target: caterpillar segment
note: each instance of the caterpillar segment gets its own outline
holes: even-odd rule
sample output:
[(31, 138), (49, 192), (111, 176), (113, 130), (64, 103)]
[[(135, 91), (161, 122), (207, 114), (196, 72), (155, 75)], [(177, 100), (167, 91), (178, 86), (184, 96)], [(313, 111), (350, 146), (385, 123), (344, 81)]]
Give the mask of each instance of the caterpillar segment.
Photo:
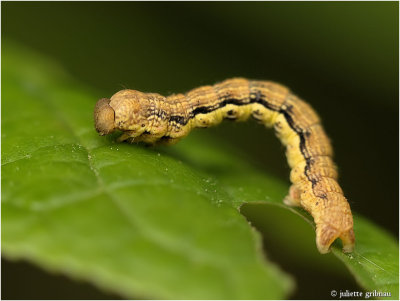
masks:
[(332, 159), (333, 151), (330, 142), (321, 125), (319, 117), (309, 105), (290, 92), (286, 87), (273, 82), (248, 80), (243, 78), (233, 78), (211, 86), (205, 86), (191, 90), (185, 94), (177, 94), (166, 97), (155, 93), (145, 93), (134, 90), (121, 90), (108, 99), (104, 98), (98, 101), (94, 110), (95, 128), (102, 136), (117, 130), (123, 131), (118, 141), (174, 144), (189, 133), (194, 128), (204, 128), (217, 125), (224, 119), (244, 121), (251, 117), (267, 127), (273, 127), (278, 137), (285, 146), (288, 163), (291, 169), (290, 178), (292, 185), (284, 202), (289, 205), (302, 207), (313, 216), (316, 227), (316, 246), (321, 253), (327, 253), (334, 240), (338, 238), (342, 240), (343, 252), (353, 252), (355, 240), (353, 229), (353, 219), (350, 207), (337, 181), (338, 175), (336, 167)]

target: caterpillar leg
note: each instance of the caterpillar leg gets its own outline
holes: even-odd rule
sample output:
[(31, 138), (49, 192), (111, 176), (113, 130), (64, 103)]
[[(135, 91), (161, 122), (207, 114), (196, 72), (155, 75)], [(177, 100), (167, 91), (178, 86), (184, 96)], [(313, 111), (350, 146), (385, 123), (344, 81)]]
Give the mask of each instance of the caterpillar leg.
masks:
[(317, 247), (320, 253), (325, 254), (329, 252), (329, 249), (332, 243), (338, 238), (342, 239), (343, 252), (348, 253), (352, 252), (354, 248), (355, 240), (353, 229), (343, 232), (342, 233), (333, 227), (329, 225), (325, 225), (321, 226), (317, 224), (316, 235), (316, 241)]
[(298, 207), (301, 206), (300, 201), (301, 200), (300, 197), (301, 192), (300, 191), (295, 185), (291, 185), (290, 189), (289, 190), (289, 194), (285, 197), (283, 201), (286, 205), (290, 206), (294, 206)]
[(117, 142), (122, 142), (126, 140), (131, 139), (132, 141), (132, 142), (130, 141), (128, 142), (132, 143), (133, 141), (134, 137), (133, 139), (133, 132), (131, 131), (127, 131), (122, 134), (122, 135), (117, 138)]
[(354, 249), (355, 241), (355, 237), (353, 229), (350, 229), (350, 230), (344, 233), (340, 236), (341, 241), (342, 239), (343, 247), (343, 252), (348, 253), (352, 252)]
[(167, 138), (161, 139), (156, 142), (156, 145), (165, 145), (167, 146), (176, 144), (181, 139), (177, 138), (174, 138), (171, 137)]

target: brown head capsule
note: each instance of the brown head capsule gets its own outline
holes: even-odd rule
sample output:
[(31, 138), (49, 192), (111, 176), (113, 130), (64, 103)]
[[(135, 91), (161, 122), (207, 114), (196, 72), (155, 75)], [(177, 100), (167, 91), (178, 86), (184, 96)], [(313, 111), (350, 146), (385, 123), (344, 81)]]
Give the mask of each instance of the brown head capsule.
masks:
[(101, 135), (104, 135), (112, 133), (115, 129), (114, 121), (115, 117), (115, 113), (113, 108), (109, 105), (110, 101), (110, 99), (105, 98), (101, 98), (96, 104), (94, 111), (94, 118), (96, 131)]

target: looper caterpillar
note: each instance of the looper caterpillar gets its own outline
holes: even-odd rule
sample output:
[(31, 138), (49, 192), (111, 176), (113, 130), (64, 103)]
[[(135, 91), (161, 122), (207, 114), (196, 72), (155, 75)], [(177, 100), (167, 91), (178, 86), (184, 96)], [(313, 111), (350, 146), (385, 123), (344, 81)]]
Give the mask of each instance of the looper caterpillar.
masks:
[(286, 147), (286, 156), (291, 169), (290, 178), (292, 185), (284, 202), (290, 205), (301, 206), (313, 216), (316, 226), (316, 243), (320, 253), (327, 253), (331, 244), (337, 237), (343, 241), (343, 252), (352, 252), (355, 241), (353, 229), (353, 219), (350, 207), (337, 181), (337, 171), (332, 159), (333, 152), (329, 140), (321, 126), (319, 117), (309, 105), (290, 92), (286, 87), (267, 81), (256, 81), (239, 78), (233, 78), (211, 86), (205, 86), (192, 90), (185, 94), (177, 94), (166, 97), (155, 93), (144, 93), (134, 90), (122, 90), (113, 95), (111, 99), (103, 98), (97, 102), (94, 112), (95, 128), (102, 136), (117, 130), (125, 132), (117, 139), (121, 141), (136, 142), (140, 141), (151, 144), (161, 142), (171, 144), (186, 136), (195, 127), (208, 127), (219, 124), (224, 118), (239, 121), (245, 121), (251, 116), (259, 122), (268, 127), (274, 127), (276, 134)]

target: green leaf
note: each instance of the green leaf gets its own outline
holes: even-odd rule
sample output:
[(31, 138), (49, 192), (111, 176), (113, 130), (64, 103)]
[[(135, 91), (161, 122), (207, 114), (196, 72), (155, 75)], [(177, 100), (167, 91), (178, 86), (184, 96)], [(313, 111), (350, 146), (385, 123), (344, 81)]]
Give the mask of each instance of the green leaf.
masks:
[(2, 249), (7, 258), (30, 260), (49, 270), (61, 272), (79, 279), (84, 279), (129, 298), (140, 296), (148, 298), (199, 299), (273, 299), (286, 297), (293, 286), (292, 279), (264, 257), (259, 236), (232, 204), (234, 200), (216, 181), (214, 177), (197, 170), (172, 153), (168, 154), (161, 149), (114, 143), (115, 137), (99, 137), (93, 126), (93, 110), (95, 102), (100, 96), (76, 84), (56, 66), (38, 56), (7, 44), (3, 50), (2, 155)]
[[(278, 206), (299, 215), (312, 225), (312, 219), (303, 210), (285, 207), (282, 202), (289, 185), (253, 166), (228, 145), (222, 143), (207, 131), (195, 131), (176, 146), (155, 148), (115, 143), (116, 136), (99, 137), (94, 130), (92, 112), (97, 99), (104, 96), (76, 83), (57, 66), (39, 56), (8, 42), (3, 48), (2, 157), (2, 252), (8, 258), (29, 260), (47, 269), (90, 281), (101, 287), (128, 297), (204, 299), (275, 299), (287, 297), (293, 288), (293, 280), (263, 256), (260, 237), (238, 210), (243, 204), (252, 203)], [(341, 252), (339, 244), (333, 247), (333, 254), (345, 264), (364, 289), (391, 292), (393, 297), (398, 297), (398, 245), (393, 238), (378, 227), (355, 215), (356, 251), (348, 256)], [(282, 237), (292, 246), (302, 243), (283, 220), (275, 219), (274, 226), (287, 235)]]
[(352, 254), (345, 254), (341, 252), (339, 248), (335, 247), (333, 251), (336, 256), (345, 263), (360, 285), (371, 291), (376, 290), (383, 292), (391, 292), (392, 299), (399, 299), (399, 254), (398, 243), (386, 232), (360, 216), (356, 216), (355, 221), (355, 232), (357, 236), (357, 246), (355, 250)]

